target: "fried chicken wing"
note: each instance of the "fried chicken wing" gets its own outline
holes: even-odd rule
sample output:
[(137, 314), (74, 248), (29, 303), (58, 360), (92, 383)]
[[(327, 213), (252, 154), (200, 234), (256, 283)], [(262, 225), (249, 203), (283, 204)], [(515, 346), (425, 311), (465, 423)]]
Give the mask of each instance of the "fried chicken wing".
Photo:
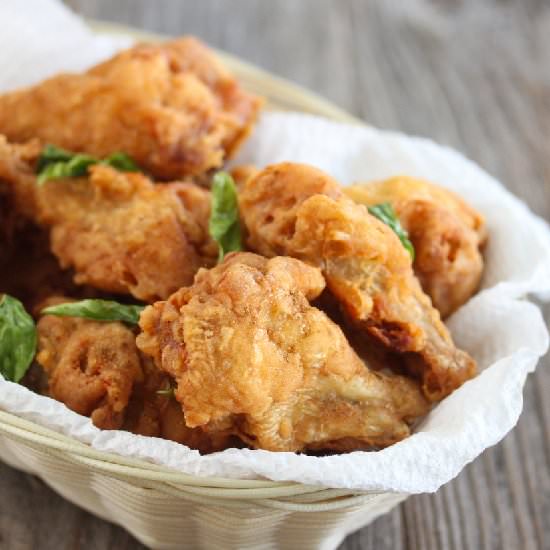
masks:
[(232, 155), (251, 130), (261, 105), (258, 98), (244, 91), (208, 48), (193, 38), (183, 38), (162, 44), (140, 44), (91, 69), (83, 74), (61, 74), (32, 87), (0, 96), (0, 132), (14, 142), (24, 142), (33, 138), (71, 150), (104, 157), (118, 150), (131, 156), (140, 167), (162, 180), (199, 175), (219, 166)]
[(409, 370), (421, 378), (425, 395), (432, 401), (441, 400), (477, 372), (475, 362), (468, 354), (456, 348), (447, 329), (413, 274), (410, 256), (391, 229), (343, 194), (337, 183), (321, 171), (305, 165), (284, 163), (268, 167), (247, 181), (240, 195), (241, 214), (248, 230), (250, 248), (266, 256), (289, 255), (321, 268), (329, 290), (338, 300), (349, 318), (360, 328), (392, 350), (405, 354)]
[(483, 217), (460, 198), (451, 192), (428, 182), (404, 176), (400, 176), (386, 180), (356, 185), (344, 188), (344, 192), (357, 203), (369, 206), (385, 202), (391, 202), (403, 226), (408, 232), (415, 249), (414, 270), (424, 290), (431, 298), (434, 305), (444, 317), (448, 316), (472, 296), (478, 288), (484, 265), (481, 249), (486, 239), (486, 231)]
[(235, 433), (252, 447), (276, 451), (300, 451), (310, 449), (359, 449), (384, 447), (409, 435), (411, 421), (427, 412), (428, 404), (415, 381), (404, 377), (372, 372), (357, 356), (338, 327), (322, 312), (307, 302), (320, 294), (325, 284), (320, 271), (295, 259), (279, 257), (269, 260), (250, 253), (235, 253), (227, 256), (224, 262), (211, 270), (200, 270), (193, 286), (181, 289), (167, 300), (148, 307), (141, 316), (140, 325), (143, 332), (137, 338), (138, 348), (153, 357), (158, 367), (168, 373), (177, 382), (176, 397), (183, 405), (187, 427), (202, 427), (208, 432)]
[(167, 297), (180, 287), (191, 283), (197, 270), (214, 262), (217, 254), (217, 246), (209, 236), (207, 227), (210, 204), (209, 192), (191, 183), (156, 184), (140, 173), (120, 172), (103, 164), (90, 167), (89, 177), (50, 181), (40, 186), (36, 184), (33, 160), (29, 153), (32, 144), (19, 147), (0, 139), (0, 177), (13, 193), (15, 206), (20, 213), (39, 225), (50, 229), (51, 249), (63, 268), (75, 269), (75, 283), (89, 285), (104, 291), (123, 294), (128, 293), (143, 301), (153, 301)]

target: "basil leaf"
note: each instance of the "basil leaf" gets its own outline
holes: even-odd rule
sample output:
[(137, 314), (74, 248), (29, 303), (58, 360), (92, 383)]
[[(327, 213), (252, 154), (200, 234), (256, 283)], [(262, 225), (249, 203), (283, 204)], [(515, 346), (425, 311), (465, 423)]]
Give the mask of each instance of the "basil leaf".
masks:
[(99, 163), (108, 165), (120, 171), (138, 171), (139, 169), (133, 160), (127, 154), (120, 152), (114, 153), (102, 160), (96, 158), (87, 154), (70, 152), (52, 145), (46, 145), (43, 150), (37, 164), (37, 171), (38, 175), (37, 182), (39, 186), (49, 180), (83, 176), (87, 174), (90, 166)]
[(5, 294), (0, 301), (0, 372), (7, 381), (20, 382), (30, 366), (36, 353), (37, 339), (37, 333), (35, 324), (32, 318), (26, 311), (21, 302), (15, 298)]
[(106, 164), (120, 171), (133, 172), (139, 171), (139, 168), (132, 158), (126, 154), (122, 152), (116, 152), (106, 157), (102, 162), (101, 160), (102, 164)]
[(219, 253), (218, 262), (221, 262), (226, 254), (233, 251), (238, 251), (242, 250), (242, 238), (239, 217), (238, 203), (236, 186), (231, 176), (225, 172), (219, 172), (213, 177), (211, 212), (209, 222), (209, 232), (212, 237), (219, 245)]
[(170, 388), (158, 390), (157, 389), (156, 394), (169, 397), (173, 397), (175, 395), (175, 391), (174, 388), (170, 387)]
[(114, 301), (95, 299), (86, 299), (78, 302), (70, 302), (47, 307), (40, 312), (44, 315), (52, 315), (84, 318), (99, 321), (119, 321), (131, 324), (138, 324), (139, 317), (145, 306), (139, 305), (125, 305)]
[(161, 396), (168, 397), (175, 399), (175, 391), (176, 389), (175, 382), (170, 379), (170, 380), (167, 381), (167, 386), (163, 388), (156, 391), (156, 394)]
[(74, 154), (70, 152), (61, 148), (59, 148), (51, 144), (47, 144), (44, 148), (38, 160), (37, 167), (37, 172), (41, 173), (40, 172), (49, 164), (62, 161), (69, 161)]
[(87, 174), (89, 166), (98, 163), (93, 157), (86, 155), (80, 154), (73, 156), (69, 161), (60, 161), (47, 164), (37, 178), (37, 183), (41, 185), (48, 180), (84, 176)]
[(413, 245), (409, 239), (407, 231), (402, 226), (391, 204), (387, 202), (367, 207), (369, 212), (369, 213), (374, 216), (387, 225), (396, 233), (405, 249), (408, 251), (413, 262), (415, 258), (415, 251)]

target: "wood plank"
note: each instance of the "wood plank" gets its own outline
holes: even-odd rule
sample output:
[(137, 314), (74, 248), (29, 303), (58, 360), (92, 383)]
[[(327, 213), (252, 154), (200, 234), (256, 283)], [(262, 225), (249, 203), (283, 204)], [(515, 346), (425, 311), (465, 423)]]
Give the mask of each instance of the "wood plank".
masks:
[[(154, 31), (176, 34), (190, 33), (320, 93), (377, 126), (430, 137), (461, 150), (500, 179), (535, 211), (550, 220), (550, 124), (550, 59), (547, 53), (547, 40), (550, 35), (550, 4), (542, 0), (485, 0), (409, 0), (403, 3), (380, 0), (284, 0), (273, 2), (258, 0), (156, 0), (73, 0), (69, 3), (84, 15), (133, 25)], [(550, 536), (550, 363), (546, 358), (526, 384), (525, 409), (517, 428), (499, 445), (489, 450), (435, 495), (414, 496), (394, 511), (350, 537), (341, 545), (341, 550), (364, 549), (434, 550), (544, 548)], [(36, 479), (0, 465), (0, 549), (136, 549), (143, 548), (121, 529), (100, 520), (67, 503)], [(550, 307), (545, 307), (546, 319), (550, 319)]]

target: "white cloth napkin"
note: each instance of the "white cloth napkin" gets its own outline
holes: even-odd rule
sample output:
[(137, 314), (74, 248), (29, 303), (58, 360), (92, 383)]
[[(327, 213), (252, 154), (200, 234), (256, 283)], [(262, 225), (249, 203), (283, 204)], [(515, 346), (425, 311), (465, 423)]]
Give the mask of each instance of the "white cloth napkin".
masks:
[[(152, 461), (192, 475), (238, 478), (261, 478), (360, 490), (388, 490), (412, 493), (433, 491), (457, 475), (462, 468), (488, 447), (501, 440), (516, 423), (522, 408), (522, 390), (526, 378), (548, 347), (548, 334), (540, 310), (526, 299), (528, 294), (550, 297), (550, 232), (547, 225), (494, 179), (458, 153), (425, 140), (369, 128), (339, 124), (306, 115), (271, 113), (262, 116), (259, 126), (235, 162), (252, 162), (259, 166), (283, 160), (307, 162), (324, 169), (345, 184), (403, 174), (426, 178), (455, 190), (486, 216), (489, 234), (483, 290), (453, 315), (448, 324), (458, 345), (469, 351), (479, 363), (481, 374), (465, 384), (433, 409), (411, 437), (382, 451), (353, 453), (326, 457), (232, 449), (206, 456), (173, 442), (116, 431), (100, 431), (88, 419), (72, 412), (59, 402), (34, 394), (22, 386), (0, 379), (0, 408), (71, 436), (98, 449)], [(0, 5), (0, 20), (11, 17), (10, 38), (0, 37), (0, 90), (31, 82), (60, 69), (75, 69), (105, 57), (122, 44), (104, 38), (98, 39), (76, 18), (53, 0), (3, 1)], [(50, 21), (63, 23), (63, 32), (51, 32)], [(40, 20), (26, 19), (29, 11), (40, 12)], [(72, 52), (57, 58), (53, 52)]]

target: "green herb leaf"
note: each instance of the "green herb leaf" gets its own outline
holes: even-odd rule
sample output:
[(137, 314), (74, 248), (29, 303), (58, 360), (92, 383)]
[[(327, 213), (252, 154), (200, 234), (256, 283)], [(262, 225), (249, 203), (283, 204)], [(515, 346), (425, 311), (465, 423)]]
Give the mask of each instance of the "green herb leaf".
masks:
[(37, 164), (37, 171), (38, 175), (37, 182), (40, 186), (48, 180), (74, 177), (78, 177), (86, 175), (90, 166), (99, 163), (108, 165), (121, 171), (138, 171), (139, 169), (133, 160), (127, 154), (120, 152), (114, 153), (102, 160), (96, 158), (87, 154), (70, 152), (52, 145), (46, 145), (43, 150)]
[(79, 155), (81, 154), (73, 156), (69, 161), (60, 161), (47, 164), (45, 167), (40, 173), (37, 179), (37, 182), (40, 186), (48, 180), (83, 176), (87, 174), (89, 166), (98, 163), (94, 158), (87, 155)]
[(172, 387), (169, 388), (158, 390), (155, 392), (159, 395), (169, 397), (175, 397), (175, 389)]
[(122, 152), (116, 152), (106, 157), (102, 162), (101, 160), (102, 164), (106, 164), (120, 171), (133, 172), (139, 171), (139, 168), (132, 158), (126, 154)]
[(0, 301), (0, 372), (7, 381), (20, 382), (30, 366), (36, 353), (37, 339), (36, 327), (32, 317), (28, 314), (20, 301), (10, 296), (5, 294)]
[(48, 143), (44, 148), (38, 160), (37, 167), (37, 172), (41, 173), (40, 172), (49, 164), (62, 161), (69, 161), (75, 154), (68, 151)]
[(77, 302), (70, 302), (47, 307), (41, 311), (41, 314), (85, 318), (98, 321), (119, 321), (131, 324), (138, 324), (139, 317), (145, 306), (137, 305), (125, 305), (114, 301), (95, 299), (87, 299)]
[(218, 172), (213, 179), (211, 212), (209, 222), (209, 232), (212, 237), (219, 245), (219, 254), (218, 261), (221, 262), (226, 254), (233, 251), (238, 251), (242, 250), (242, 240), (238, 206), (237, 192), (235, 184), (231, 176), (225, 172)]
[(158, 395), (167, 397), (175, 399), (175, 392), (176, 388), (175, 383), (171, 378), (167, 382), (167, 386), (164, 388), (157, 390), (156, 393)]
[(387, 202), (367, 207), (369, 212), (369, 213), (374, 216), (387, 225), (396, 233), (405, 249), (410, 253), (413, 262), (415, 258), (415, 251), (413, 245), (409, 239), (407, 231), (403, 228), (391, 204)]
[(157, 394), (160, 395), (164, 395), (167, 397), (172, 397), (174, 394), (174, 388), (167, 388), (163, 390), (157, 390)]

